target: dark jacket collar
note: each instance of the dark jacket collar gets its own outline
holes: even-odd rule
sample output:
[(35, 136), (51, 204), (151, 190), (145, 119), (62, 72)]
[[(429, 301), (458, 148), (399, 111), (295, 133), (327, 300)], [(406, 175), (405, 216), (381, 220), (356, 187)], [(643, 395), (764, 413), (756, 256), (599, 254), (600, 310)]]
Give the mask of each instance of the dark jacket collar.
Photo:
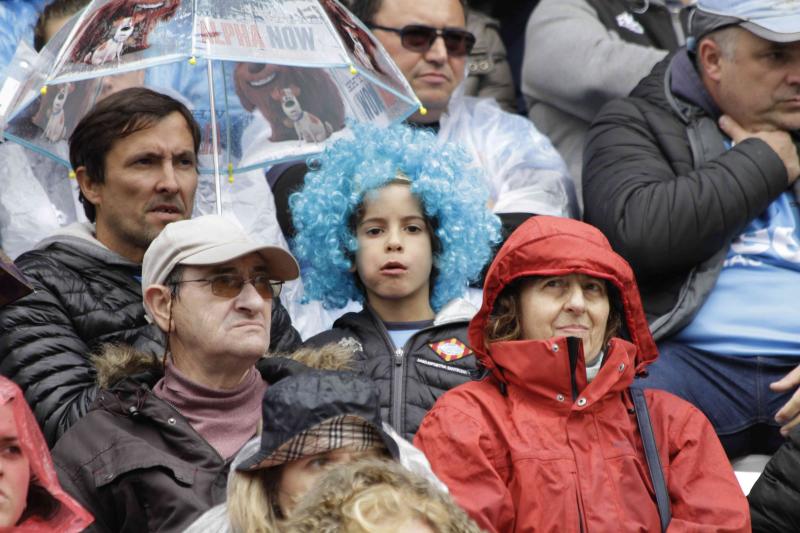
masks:
[(693, 61), (685, 47), (677, 51), (671, 60), (668, 72), (670, 90), (674, 95), (690, 104), (699, 107), (710, 117), (716, 120), (721, 115), (721, 111), (705, 87)]

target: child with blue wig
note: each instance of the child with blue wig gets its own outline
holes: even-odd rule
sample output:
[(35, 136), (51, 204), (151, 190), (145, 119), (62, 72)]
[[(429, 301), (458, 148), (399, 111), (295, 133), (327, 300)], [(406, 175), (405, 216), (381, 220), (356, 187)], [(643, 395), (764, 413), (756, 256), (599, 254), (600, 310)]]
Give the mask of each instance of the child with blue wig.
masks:
[(318, 160), (312, 161), (302, 190), (289, 198), (296, 234), (292, 249), (305, 268), (303, 274), (306, 297), (321, 301), (326, 308), (341, 308), (352, 300), (364, 303), (361, 312), (345, 314), (333, 324), (333, 328), (308, 340), (306, 345), (319, 346), (333, 342), (353, 348), (355, 368), (378, 382), (384, 419), (406, 438), (412, 438), (425, 414), (444, 391), (470, 380), (477, 371), (474, 355), (467, 344), (466, 328), (476, 309), (462, 297), (470, 281), (478, 278), (500, 236), (500, 221), (487, 209), (488, 192), (465, 152), (454, 145), (437, 145), (434, 133), (399, 125), (383, 129), (365, 125), (352, 126), (353, 138), (340, 140), (329, 147)]

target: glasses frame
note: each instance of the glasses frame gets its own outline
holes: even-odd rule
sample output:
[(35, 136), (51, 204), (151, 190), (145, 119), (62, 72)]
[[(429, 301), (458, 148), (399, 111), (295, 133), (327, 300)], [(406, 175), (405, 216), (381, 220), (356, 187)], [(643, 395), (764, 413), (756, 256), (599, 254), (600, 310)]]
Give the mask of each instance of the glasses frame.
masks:
[[(449, 55), (455, 57), (466, 57), (472, 50), (476, 42), (476, 37), (470, 32), (464, 29), (447, 27), (440, 28), (419, 24), (413, 24), (407, 25), (401, 28), (390, 27), (376, 24), (369, 24), (368, 28), (397, 33), (400, 37), (401, 43), (404, 48), (410, 51), (420, 53), (427, 53), (433, 45), (437, 38), (441, 37), (444, 41), (445, 47)], [(408, 45), (406, 39), (408, 34), (413, 31), (417, 31), (429, 33), (429, 39), (426, 47), (414, 47)], [(464, 47), (464, 53), (448, 45), (448, 36), (457, 38)]]
[[(240, 295), (246, 284), (250, 283), (261, 297), (265, 300), (271, 300), (279, 297), (283, 287), (284, 281), (271, 280), (267, 275), (261, 274), (247, 278), (237, 274), (219, 274), (206, 278), (176, 281), (173, 285), (198, 282), (209, 284), (213, 295), (225, 298), (235, 298)], [(237, 278), (241, 280), (241, 284), (238, 290), (235, 294), (225, 294), (225, 290), (218, 287), (215, 290), (214, 283), (225, 278)], [(268, 297), (261, 293), (255, 283), (258, 278), (264, 278), (268, 281), (268, 285), (270, 289), (270, 295)]]

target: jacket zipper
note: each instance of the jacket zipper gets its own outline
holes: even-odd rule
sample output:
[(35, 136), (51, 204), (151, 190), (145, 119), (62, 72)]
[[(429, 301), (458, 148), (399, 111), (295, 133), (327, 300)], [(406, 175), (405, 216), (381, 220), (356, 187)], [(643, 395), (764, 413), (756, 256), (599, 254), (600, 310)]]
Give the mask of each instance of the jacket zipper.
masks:
[(404, 390), (406, 351), (416, 337), (420, 334), (440, 327), (444, 325), (449, 325), (457, 321), (453, 321), (436, 324), (418, 330), (415, 334), (410, 337), (403, 347), (396, 347), (383, 322), (371, 308), (370, 310), (375, 324), (383, 337), (385, 343), (392, 353), (393, 364), (391, 366), (391, 384), (392, 390), (388, 424), (402, 436), (405, 432), (404, 427), (404, 421), (402, 417), (402, 408), (404, 401), (405, 394)]
[(402, 419), (402, 403), (404, 399), (404, 371), (405, 367), (404, 362), (404, 348), (395, 348), (393, 359), (394, 361), (392, 376), (392, 400), (390, 412), (390, 425), (393, 427), (402, 435), (404, 431)]
[(578, 528), (581, 533), (583, 533), (587, 530), (584, 524), (585, 521), (583, 515), (583, 503), (581, 500), (581, 488), (580, 481), (578, 478), (578, 472), (576, 471), (574, 476), (575, 484), (575, 503), (578, 507)]
[(403, 434), (403, 426), (401, 418), (401, 408), (403, 397), (403, 370), (404, 364), (403, 349), (396, 347), (383, 322), (373, 310), (369, 309), (373, 322), (380, 333), (385, 343), (392, 355), (391, 376), (391, 394), (389, 410), (389, 421), (384, 420), (400, 434)]

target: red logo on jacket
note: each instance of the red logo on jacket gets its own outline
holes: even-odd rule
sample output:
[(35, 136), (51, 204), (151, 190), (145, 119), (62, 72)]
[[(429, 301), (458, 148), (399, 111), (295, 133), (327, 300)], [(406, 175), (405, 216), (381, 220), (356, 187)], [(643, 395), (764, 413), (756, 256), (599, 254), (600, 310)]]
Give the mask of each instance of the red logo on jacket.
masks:
[(473, 353), (470, 348), (456, 338), (451, 338), (449, 339), (427, 344), (441, 359), (447, 362), (455, 361)]

